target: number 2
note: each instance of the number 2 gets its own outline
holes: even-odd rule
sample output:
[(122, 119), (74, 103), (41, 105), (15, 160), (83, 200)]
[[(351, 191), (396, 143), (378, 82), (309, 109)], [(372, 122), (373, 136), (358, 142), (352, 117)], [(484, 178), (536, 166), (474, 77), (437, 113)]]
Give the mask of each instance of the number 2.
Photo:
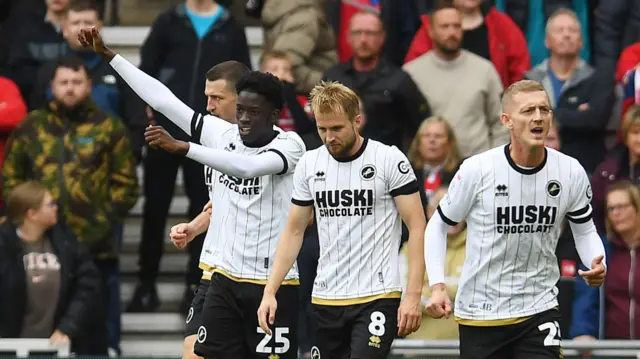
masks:
[(369, 331), (372, 335), (380, 337), (385, 334), (385, 329), (384, 324), (386, 323), (386, 319), (385, 314), (379, 311), (374, 311), (376, 312), (371, 313), (370, 318), (371, 321), (368, 327)]
[[(273, 330), (275, 333), (275, 343), (281, 345), (280, 347), (275, 347), (275, 354), (283, 354), (287, 352), (290, 348), (290, 340), (283, 335), (289, 334), (289, 327), (278, 327)], [(257, 334), (264, 334), (263, 338), (258, 344), (256, 348), (256, 353), (264, 353), (268, 354), (272, 353), (273, 348), (266, 345), (272, 340), (272, 336), (268, 334), (261, 328), (257, 326)]]
[(559, 322), (555, 321), (553, 322), (547, 322), (540, 325), (538, 327), (539, 330), (542, 331), (548, 330), (548, 334), (546, 336), (544, 340), (544, 346), (560, 346), (560, 335), (559, 337), (560, 329)]

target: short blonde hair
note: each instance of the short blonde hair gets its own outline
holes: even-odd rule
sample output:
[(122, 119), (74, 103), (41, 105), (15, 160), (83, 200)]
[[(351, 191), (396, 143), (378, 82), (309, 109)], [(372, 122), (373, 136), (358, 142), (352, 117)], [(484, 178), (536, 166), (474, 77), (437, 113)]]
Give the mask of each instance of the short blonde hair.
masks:
[(426, 128), (431, 123), (442, 123), (445, 127), (448, 143), (452, 146), (444, 164), (444, 170), (451, 172), (455, 170), (458, 167), (462, 160), (458, 146), (456, 137), (453, 129), (449, 122), (442, 116), (431, 116), (422, 122), (409, 146), (407, 156), (413, 168), (418, 169), (422, 169), (424, 166), (424, 160), (420, 152), (420, 144), (422, 135)]
[(319, 115), (327, 114), (346, 115), (351, 122), (360, 112), (360, 100), (356, 93), (346, 86), (338, 82), (323, 82), (313, 88), (309, 96), (311, 109), (315, 117)]
[(631, 128), (632, 127), (637, 124), (640, 124), (640, 105), (636, 104), (632, 104), (628, 109), (624, 116), (622, 125), (621, 130), (623, 143), (627, 143), (627, 137)]
[(530, 93), (537, 92), (541, 91), (546, 93), (545, 89), (539, 82), (532, 80), (520, 80), (510, 85), (504, 92), (502, 96), (502, 106), (504, 111), (507, 106), (510, 105), (515, 95), (521, 93)]
[(8, 195), (6, 205), (8, 219), (15, 225), (21, 225), (23, 222), (26, 215), (29, 210), (37, 210), (41, 208), (46, 194), (48, 192), (47, 188), (38, 182), (34, 181), (30, 181), (17, 185)]
[[(624, 180), (615, 183), (608, 188), (606, 194), (605, 200), (605, 204), (608, 208), (608, 198), (611, 193), (619, 191), (622, 191), (627, 193), (631, 202), (631, 205), (635, 208), (636, 212), (636, 223), (640, 223), (640, 189), (635, 185), (629, 181)], [(609, 215), (608, 212), (605, 216), (606, 232), (609, 238), (619, 235), (614, 229), (609, 219)]]

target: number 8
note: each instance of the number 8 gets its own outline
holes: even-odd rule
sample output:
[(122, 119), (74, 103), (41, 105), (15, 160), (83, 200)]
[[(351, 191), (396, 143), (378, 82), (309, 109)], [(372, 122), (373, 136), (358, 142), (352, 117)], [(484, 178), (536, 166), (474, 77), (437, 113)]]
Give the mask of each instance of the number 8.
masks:
[(379, 311), (374, 311), (376, 312), (371, 313), (370, 318), (371, 321), (368, 327), (369, 331), (372, 335), (379, 337), (385, 335), (385, 329), (384, 325), (386, 322), (386, 318), (383, 313)]

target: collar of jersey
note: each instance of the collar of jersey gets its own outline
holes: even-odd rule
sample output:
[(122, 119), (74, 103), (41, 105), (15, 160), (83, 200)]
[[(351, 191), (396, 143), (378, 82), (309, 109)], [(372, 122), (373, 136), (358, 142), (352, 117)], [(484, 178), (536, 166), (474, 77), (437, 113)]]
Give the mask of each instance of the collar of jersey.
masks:
[(535, 174), (541, 170), (546, 164), (547, 159), (548, 155), (548, 152), (546, 148), (544, 148), (544, 158), (540, 165), (532, 168), (523, 168), (517, 165), (513, 160), (510, 155), (509, 146), (510, 148), (510, 143), (504, 146), (504, 152), (507, 160), (510, 166), (516, 171), (524, 175), (531, 175)]
[(359, 150), (354, 154), (350, 156), (342, 157), (334, 157), (332, 156), (336, 161), (341, 162), (350, 162), (355, 160), (361, 156), (365, 150), (367, 146), (368, 142), (368, 138), (363, 138), (363, 141), (361, 146)]
[(253, 142), (248, 142), (242, 141), (244, 145), (245, 146), (251, 148), (260, 148), (265, 146), (272, 142), (277, 136), (278, 136), (279, 132), (275, 130), (270, 135), (262, 137), (257, 140)]

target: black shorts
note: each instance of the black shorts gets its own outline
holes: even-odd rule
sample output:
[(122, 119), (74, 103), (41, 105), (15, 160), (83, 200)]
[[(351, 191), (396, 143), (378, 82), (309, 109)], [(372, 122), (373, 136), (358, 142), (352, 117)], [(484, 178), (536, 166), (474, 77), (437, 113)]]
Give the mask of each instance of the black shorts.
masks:
[(208, 279), (201, 279), (200, 283), (194, 293), (194, 297), (193, 299), (186, 318), (185, 337), (197, 334), (198, 329), (201, 325), (202, 321), (202, 317), (201, 319), (205, 295), (208, 289), (210, 282)]
[(272, 358), (275, 353), (279, 359), (297, 359), (298, 345), (297, 331), (298, 321), (298, 286), (286, 285), (281, 286), (276, 295), (278, 306), (275, 324), (272, 329), (273, 337), (267, 336), (258, 324), (257, 311), (262, 299), (264, 286), (252, 283), (237, 282), (219, 273), (214, 273), (205, 296), (202, 315), (202, 324), (198, 331), (194, 351), (196, 355), (209, 359), (223, 359), (232, 358), (237, 359)]
[(561, 316), (557, 309), (552, 309), (535, 315), (523, 322), (510, 325), (488, 327), (484, 326), (477, 326), (459, 325), (460, 343), (460, 359), (562, 359), (561, 338), (559, 324)]
[(312, 304), (313, 319), (315, 320), (315, 333), (313, 340), (311, 352), (312, 358), (347, 359), (386, 359), (390, 352), (392, 343), (397, 333), (397, 314), (400, 303), (399, 299), (380, 299), (367, 303), (343, 306), (332, 306)]

